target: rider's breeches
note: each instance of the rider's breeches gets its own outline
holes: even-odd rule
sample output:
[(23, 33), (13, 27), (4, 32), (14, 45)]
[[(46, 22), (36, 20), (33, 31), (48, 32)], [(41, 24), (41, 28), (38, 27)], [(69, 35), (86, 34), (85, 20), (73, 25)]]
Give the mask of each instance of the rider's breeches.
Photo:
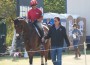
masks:
[(41, 36), (41, 39), (44, 35), (43, 27), (41, 22), (35, 21), (33, 24), (35, 25), (39, 32)]

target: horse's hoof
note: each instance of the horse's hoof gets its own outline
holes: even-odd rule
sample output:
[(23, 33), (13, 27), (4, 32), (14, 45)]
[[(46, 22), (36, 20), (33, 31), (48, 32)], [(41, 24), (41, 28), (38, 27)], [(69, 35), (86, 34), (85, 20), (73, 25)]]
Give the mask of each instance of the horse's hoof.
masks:
[(42, 64), (40, 65), (45, 65), (43, 64)]

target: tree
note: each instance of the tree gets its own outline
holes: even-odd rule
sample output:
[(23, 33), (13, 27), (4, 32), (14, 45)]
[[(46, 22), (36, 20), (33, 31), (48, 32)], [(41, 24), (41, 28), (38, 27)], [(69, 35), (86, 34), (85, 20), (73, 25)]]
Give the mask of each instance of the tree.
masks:
[(6, 19), (7, 31), (6, 44), (9, 45), (11, 44), (13, 35), (14, 26), (12, 20), (13, 19), (16, 17), (16, 9), (15, 11), (16, 7), (16, 3), (15, 0), (0, 0), (0, 16), (1, 18), (5, 18)]
[(61, 13), (66, 13), (66, 0), (44, 0), (44, 12), (48, 12)]

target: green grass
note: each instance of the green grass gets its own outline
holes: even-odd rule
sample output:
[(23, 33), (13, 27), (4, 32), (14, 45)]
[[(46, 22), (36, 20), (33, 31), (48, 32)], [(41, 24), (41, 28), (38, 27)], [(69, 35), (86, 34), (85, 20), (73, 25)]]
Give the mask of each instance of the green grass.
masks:
[(90, 50), (86, 50), (88, 51), (85, 53), (90, 54)]

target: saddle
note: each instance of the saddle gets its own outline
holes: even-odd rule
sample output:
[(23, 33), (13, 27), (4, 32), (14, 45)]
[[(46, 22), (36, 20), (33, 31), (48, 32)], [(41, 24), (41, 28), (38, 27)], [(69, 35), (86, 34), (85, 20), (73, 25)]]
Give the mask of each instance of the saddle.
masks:
[[(43, 25), (41, 26), (43, 26), (44, 35), (45, 37), (48, 33), (49, 29), (47, 26)], [(35, 25), (35, 29), (39, 36), (41, 37), (40, 33), (39, 32), (39, 31)]]

